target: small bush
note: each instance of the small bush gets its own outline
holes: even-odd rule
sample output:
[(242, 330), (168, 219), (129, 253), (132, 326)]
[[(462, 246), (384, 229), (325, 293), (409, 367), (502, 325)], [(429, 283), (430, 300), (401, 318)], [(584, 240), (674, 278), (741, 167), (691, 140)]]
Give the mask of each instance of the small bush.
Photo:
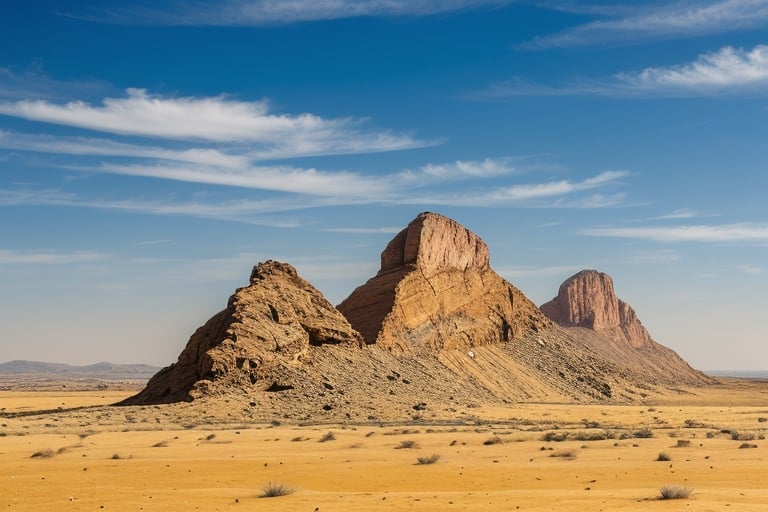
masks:
[(332, 431), (329, 431), (323, 435), (319, 440), (319, 442), (324, 442), (336, 440), (336, 436), (335, 435)]
[(679, 499), (687, 499), (690, 495), (693, 489), (685, 487), (679, 486), (665, 486), (660, 489), (660, 499), (664, 500)]
[(598, 431), (594, 432), (577, 432), (568, 438), (578, 441), (599, 441), (608, 439), (610, 437), (608, 433), (604, 431)]
[(152, 445), (152, 447), (167, 447), (168, 445), (167, 441), (161, 441)]
[(122, 457), (120, 454), (117, 453), (114, 453), (111, 458), (111, 459), (115, 460), (119, 460), (123, 458)]
[(205, 440), (207, 441), (211, 441), (216, 438), (216, 434), (213, 433), (206, 436)]
[(751, 443), (742, 443), (739, 447), (739, 449), (743, 449), (756, 448), (758, 447), (758, 445)]
[(562, 442), (567, 440), (568, 436), (565, 432), (560, 433), (556, 432), (547, 432), (542, 436), (542, 440), (546, 442)]
[(298, 436), (291, 439), (291, 442), (301, 442), (305, 440), (305, 438), (301, 436)]
[(649, 428), (644, 428), (633, 432), (632, 435), (635, 438), (653, 438), (654, 436), (653, 431)]
[(676, 447), (679, 448), (686, 447), (690, 446), (690, 440), (686, 440), (680, 439), (681, 440), (677, 440), (677, 442)]
[(488, 439), (483, 442), (483, 445), (489, 446), (492, 445), (502, 444), (503, 442), (501, 438), (497, 436)]
[(29, 457), (33, 458), (51, 458), (55, 455), (54, 454), (53, 450), (49, 449), (43, 449), (45, 450), (41, 450), (34, 453)]
[(427, 465), (436, 463), (440, 458), (440, 454), (434, 454), (429, 456), (423, 457), (419, 457), (418, 456), (417, 461), (419, 465)]
[(413, 440), (402, 440), (399, 445), (394, 448), (396, 449), (412, 449), (419, 448), (419, 446), (417, 442)]
[(549, 457), (563, 458), (568, 459), (574, 459), (576, 458), (576, 454), (572, 451), (558, 451), (560, 452), (555, 452), (549, 455)]
[(757, 420), (759, 423), (763, 423), (768, 422), (768, 418), (764, 417), (761, 417), (757, 418)]
[(732, 431), (730, 432), (731, 438), (732, 440), (739, 441), (751, 441), (755, 439), (755, 435), (751, 434), (742, 434), (736, 431)]
[(658, 454), (656, 461), (663, 461), (665, 462), (670, 461), (672, 460), (670, 455), (664, 452), (662, 452)]
[(261, 498), (265, 498), (285, 496), (290, 494), (294, 492), (294, 489), (284, 484), (270, 482), (263, 490), (260, 496)]

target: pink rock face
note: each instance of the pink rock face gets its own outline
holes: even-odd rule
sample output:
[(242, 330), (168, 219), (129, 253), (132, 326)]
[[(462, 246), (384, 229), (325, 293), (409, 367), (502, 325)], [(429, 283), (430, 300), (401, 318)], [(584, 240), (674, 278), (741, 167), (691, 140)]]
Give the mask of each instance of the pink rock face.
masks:
[(405, 265), (414, 264), (428, 277), (439, 271), (448, 269), (465, 271), (469, 269), (484, 270), (489, 269), (489, 250), (484, 241), (472, 232), (451, 219), (435, 213), (426, 212), (419, 215), (387, 245), (381, 256), (381, 268), (379, 273), (383, 273), (401, 268)]
[(615, 293), (612, 279), (609, 275), (593, 270), (584, 270), (567, 279), (560, 287), (557, 297), (541, 306), (541, 311), (548, 317), (559, 324), (565, 326), (585, 327), (600, 332), (623, 338), (632, 345), (638, 347), (653, 342), (640, 322), (631, 306), (618, 299)]

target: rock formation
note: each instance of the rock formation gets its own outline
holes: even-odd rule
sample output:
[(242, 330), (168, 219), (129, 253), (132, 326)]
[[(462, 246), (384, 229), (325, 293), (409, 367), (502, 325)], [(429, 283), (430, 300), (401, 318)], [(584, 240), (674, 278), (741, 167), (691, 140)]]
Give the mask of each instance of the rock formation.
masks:
[(422, 213), (390, 242), (381, 254), (381, 267), (377, 275), (358, 288), (337, 307), (364, 337), (366, 342), (400, 354), (435, 353), (444, 349), (470, 349), (477, 346), (504, 342), (547, 327), (549, 322), (532, 302), (490, 268), (488, 247), (478, 236), (454, 221), (436, 213)]
[(121, 405), (192, 401), (191, 408), (213, 421), (224, 403), (227, 415), (253, 419), (282, 417), (311, 422), (318, 414), (323, 421), (374, 421), (387, 418), (409, 419), (431, 405), (451, 414), (472, 404), (529, 401), (605, 401), (636, 402), (680, 384), (701, 385), (712, 381), (683, 362), (673, 351), (653, 341), (630, 307), (615, 296), (611, 278), (594, 271), (581, 272), (564, 283), (556, 299), (542, 307), (548, 317), (516, 288), (491, 270), (488, 247), (478, 236), (454, 221), (435, 213), (422, 213), (391, 240), (382, 253), (380, 271), (335, 308), (288, 264), (268, 261), (254, 267), (248, 286), (237, 290), (224, 310), (215, 315), (192, 335), (177, 362), (155, 374), (144, 390)]
[(125, 403), (153, 403), (186, 400), (202, 394), (216, 392), (217, 388), (240, 387), (254, 389), (270, 388), (274, 390), (292, 388), (290, 368), (301, 365), (303, 360), (307, 358), (310, 347), (326, 344), (342, 344), (358, 349), (362, 344), (362, 338), (342, 315), (310, 284), (299, 276), (292, 266), (274, 261), (267, 261), (254, 267), (250, 279), (250, 285), (239, 289), (231, 296), (225, 309), (214, 316), (193, 334), (175, 364), (163, 369), (151, 379), (145, 389)]
[(685, 382), (690, 383), (704, 382), (708, 379), (699, 372), (694, 370), (673, 351), (655, 342), (641, 323), (632, 307), (617, 297), (614, 290), (613, 281), (609, 275), (593, 270), (583, 270), (572, 276), (562, 283), (555, 298), (541, 306), (541, 311), (550, 319), (564, 327), (580, 327), (592, 330), (614, 343), (614, 347), (606, 347), (602, 353), (628, 367), (636, 366), (643, 367), (653, 380)]

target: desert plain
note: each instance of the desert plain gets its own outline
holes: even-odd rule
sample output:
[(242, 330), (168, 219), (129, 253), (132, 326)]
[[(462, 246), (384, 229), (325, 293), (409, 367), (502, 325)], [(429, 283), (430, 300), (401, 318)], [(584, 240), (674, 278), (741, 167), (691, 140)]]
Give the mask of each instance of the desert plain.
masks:
[[(757, 511), (768, 510), (768, 462), (764, 437), (768, 431), (768, 382), (725, 379), (720, 385), (676, 390), (647, 403), (630, 405), (533, 403), (487, 406), (470, 403), (460, 414), (434, 413), (403, 422), (339, 423), (250, 420), (227, 414), (225, 402), (211, 402), (206, 414), (189, 404), (119, 407), (110, 405), (134, 393), (136, 389), (0, 391), (0, 507), (10, 511), (187, 511), (262, 510), (266, 511), (489, 510), (564, 511), (569, 510), (619, 511), (720, 510)], [(691, 491), (686, 499), (660, 500), (660, 490), (666, 486), (675, 491)], [(268, 491), (285, 495), (265, 497)]]

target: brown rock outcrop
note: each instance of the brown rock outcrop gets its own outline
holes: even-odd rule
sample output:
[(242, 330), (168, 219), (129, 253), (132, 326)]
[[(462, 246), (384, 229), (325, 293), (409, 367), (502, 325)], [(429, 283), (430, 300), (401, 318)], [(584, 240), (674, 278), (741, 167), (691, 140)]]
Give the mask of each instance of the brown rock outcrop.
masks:
[(365, 339), (366, 343), (385, 348), (395, 353), (434, 353), (444, 349), (464, 349), (494, 343), (502, 343), (549, 326), (549, 322), (529, 299), (490, 268), (488, 247), (478, 236), (454, 221), (436, 213), (422, 213), (391, 241), (381, 255), (381, 268), (375, 276), (355, 291), (337, 307)]
[(341, 344), (357, 347), (362, 346), (362, 337), (336, 309), (310, 284), (299, 276), (292, 266), (274, 261), (266, 261), (253, 268), (249, 286), (239, 289), (231, 296), (225, 309), (214, 316), (193, 334), (175, 364), (165, 368), (153, 377), (143, 391), (124, 402), (130, 404), (171, 402), (189, 399), (230, 387), (258, 389), (284, 389), (293, 387), (288, 369), (302, 364), (311, 347), (326, 344)]
[(599, 347), (601, 355), (626, 367), (639, 369), (647, 379), (657, 381), (697, 384), (710, 381), (705, 375), (693, 369), (672, 350), (655, 342), (642, 324), (631, 306), (617, 297), (614, 290), (613, 281), (609, 275), (595, 270), (583, 270), (572, 276), (562, 283), (555, 298), (541, 306), (541, 311), (550, 319), (564, 327), (582, 327), (596, 332), (606, 339), (606, 343), (612, 342), (613, 346)]

